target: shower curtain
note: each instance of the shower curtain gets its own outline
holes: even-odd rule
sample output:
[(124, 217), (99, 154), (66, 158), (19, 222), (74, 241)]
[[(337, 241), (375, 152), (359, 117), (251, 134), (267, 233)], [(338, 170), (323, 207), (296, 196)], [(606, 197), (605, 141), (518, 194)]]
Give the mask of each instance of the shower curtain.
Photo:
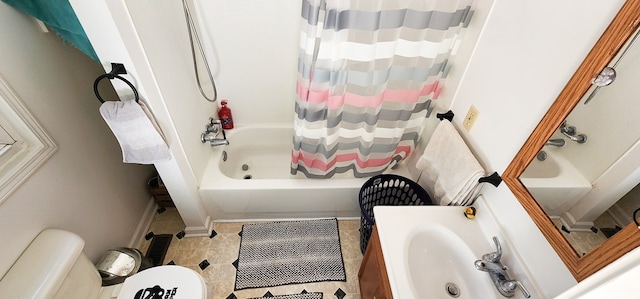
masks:
[(364, 177), (376, 175), (404, 159), (411, 153), (419, 139), (430, 100), (436, 100), (443, 87), (443, 81), (449, 68), (448, 59), (459, 43), (460, 30), (467, 25), (471, 15), (470, 0), (302, 0), (300, 43), (291, 171), (293, 175), (300, 171), (308, 178), (329, 178), (336, 174), (352, 170), (355, 177)]

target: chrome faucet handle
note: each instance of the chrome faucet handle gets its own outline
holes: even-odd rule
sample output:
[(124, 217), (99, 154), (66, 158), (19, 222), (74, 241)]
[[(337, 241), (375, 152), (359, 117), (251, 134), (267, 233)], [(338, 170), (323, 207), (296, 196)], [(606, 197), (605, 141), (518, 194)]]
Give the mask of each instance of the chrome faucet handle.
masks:
[(497, 237), (495, 236), (494, 235), (493, 240), (496, 246), (496, 251), (494, 252), (483, 255), (482, 259), (486, 261), (490, 261), (496, 263), (500, 262), (502, 254), (502, 248), (500, 243)]
[(575, 126), (568, 126), (565, 121), (561, 125), (560, 131), (566, 136), (573, 136), (576, 134), (577, 130)]
[(205, 132), (203, 133), (202, 133), (200, 137), (201, 137), (200, 140), (203, 143), (205, 143), (211, 140), (213, 138), (210, 136)]
[(221, 127), (214, 125), (216, 124), (207, 124), (205, 127), (205, 133), (210, 133), (217, 134), (219, 132), (220, 128)]
[(516, 289), (518, 288), (523, 294), (526, 298), (530, 298), (531, 296), (530, 294), (521, 282), (517, 280), (506, 280), (501, 283), (501, 284), (504, 289), (505, 292), (509, 293), (514, 294)]

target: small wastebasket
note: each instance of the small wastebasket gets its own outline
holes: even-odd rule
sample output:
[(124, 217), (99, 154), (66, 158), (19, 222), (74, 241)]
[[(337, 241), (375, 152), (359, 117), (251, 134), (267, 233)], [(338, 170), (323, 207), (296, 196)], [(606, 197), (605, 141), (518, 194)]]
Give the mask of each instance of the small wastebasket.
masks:
[(364, 255), (375, 221), (373, 211), (374, 206), (381, 205), (401, 206), (416, 205), (433, 205), (428, 193), (417, 183), (405, 177), (389, 174), (382, 174), (370, 178), (361, 188), (359, 194), (359, 203), (361, 211), (360, 236), (360, 249)]
[(95, 265), (102, 278), (102, 285), (105, 286), (121, 283), (128, 277), (135, 274), (139, 271), (143, 261), (142, 253), (139, 250), (130, 248), (114, 248), (116, 249), (111, 249), (104, 253), (100, 261)]

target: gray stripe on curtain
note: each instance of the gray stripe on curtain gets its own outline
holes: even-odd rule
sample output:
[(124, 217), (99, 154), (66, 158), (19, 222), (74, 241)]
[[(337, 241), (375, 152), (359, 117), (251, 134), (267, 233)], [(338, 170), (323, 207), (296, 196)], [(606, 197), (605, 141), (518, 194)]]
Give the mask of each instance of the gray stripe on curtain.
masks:
[(353, 149), (358, 149), (357, 153), (362, 156), (369, 155), (373, 153), (381, 153), (385, 155), (389, 152), (393, 152), (401, 141), (408, 141), (417, 142), (419, 135), (417, 132), (409, 132), (402, 135), (400, 139), (390, 140), (386, 143), (382, 143), (378, 140), (372, 145), (363, 144), (360, 140), (349, 142), (346, 140), (338, 143), (334, 146), (330, 148), (327, 148), (324, 142), (317, 143), (318, 139), (312, 139), (313, 143), (304, 142), (309, 140), (302, 139), (300, 143), (294, 143), (294, 149), (298, 150), (302, 149), (303, 151), (322, 155), (327, 159), (334, 156), (339, 151), (354, 152)]
[[(424, 68), (413, 66), (406, 66), (392, 65), (390, 68), (379, 70), (358, 71), (349, 69), (332, 70), (318, 67), (314, 70), (313, 82), (321, 83), (328, 82), (333, 86), (352, 84), (360, 86), (370, 86), (379, 85), (389, 81), (425, 81), (430, 77), (438, 75), (444, 68), (449, 60), (444, 61), (433, 65), (429, 68)], [(311, 71), (311, 66), (307, 64), (300, 58), (298, 60), (298, 72), (303, 75), (303, 79), (309, 79)]]
[(304, 120), (308, 122), (325, 121), (326, 119), (326, 127), (331, 128), (337, 126), (342, 122), (354, 123), (359, 124), (365, 123), (368, 125), (374, 125), (381, 121), (408, 121), (412, 115), (419, 112), (424, 111), (428, 108), (429, 102), (417, 102), (413, 110), (400, 110), (384, 109), (380, 111), (376, 109), (370, 109), (373, 111), (363, 111), (363, 108), (359, 107), (355, 108), (351, 112), (348, 106), (343, 108), (342, 112), (336, 116), (327, 115), (326, 109), (319, 107), (319, 110), (312, 111), (308, 108), (301, 108), (297, 100), (295, 106), (295, 111), (298, 119)]
[[(430, 11), (417, 11), (410, 9), (391, 10), (381, 11), (367, 11), (349, 10), (338, 12), (334, 9), (330, 9), (326, 12), (323, 29), (333, 29), (337, 31), (345, 29), (355, 29), (372, 31), (384, 29), (404, 27), (416, 29), (427, 29), (446, 30), (452, 27), (456, 27), (465, 21), (470, 10), (470, 5), (465, 8), (457, 10), (454, 12)], [(317, 13), (320, 9), (311, 5), (308, 1), (303, 1), (302, 16), (310, 25), (318, 25)]]

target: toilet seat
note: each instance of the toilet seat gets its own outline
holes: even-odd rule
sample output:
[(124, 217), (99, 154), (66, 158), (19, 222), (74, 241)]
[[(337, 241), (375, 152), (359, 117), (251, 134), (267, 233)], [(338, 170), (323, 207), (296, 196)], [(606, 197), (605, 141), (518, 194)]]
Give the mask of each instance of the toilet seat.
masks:
[(158, 298), (167, 299), (207, 299), (207, 286), (204, 280), (198, 273), (191, 269), (175, 265), (166, 265), (147, 269), (136, 274), (126, 279), (123, 284), (117, 299), (154, 299)]

